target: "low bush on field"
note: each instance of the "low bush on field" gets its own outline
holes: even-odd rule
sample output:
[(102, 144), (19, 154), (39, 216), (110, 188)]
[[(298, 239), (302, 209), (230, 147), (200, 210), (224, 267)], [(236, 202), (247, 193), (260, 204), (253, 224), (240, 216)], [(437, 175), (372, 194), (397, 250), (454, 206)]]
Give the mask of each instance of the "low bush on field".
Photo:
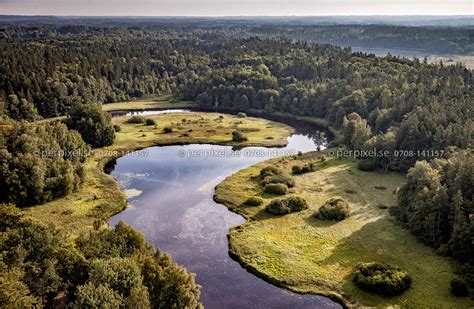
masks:
[(309, 173), (315, 171), (315, 166), (313, 163), (309, 163), (301, 166), (299, 165), (294, 165), (292, 168), (292, 173), (295, 174), (302, 174)]
[(276, 215), (283, 215), (304, 210), (308, 208), (308, 204), (307, 204), (306, 200), (301, 197), (297, 196), (293, 196), (285, 199), (281, 199), (273, 200), (265, 209), (265, 211), (271, 214)]
[(129, 118), (126, 122), (128, 123), (137, 124), (141, 123), (145, 123), (145, 118), (142, 116), (133, 116)]
[(233, 131), (232, 134), (232, 141), (237, 142), (244, 142), (248, 140), (248, 138), (241, 133), (243, 132), (237, 131)]
[(145, 121), (145, 125), (149, 126), (154, 125), (156, 125), (156, 121), (150, 118), (147, 118)]
[(173, 132), (173, 128), (169, 127), (165, 127), (164, 129), (163, 127), (163, 133), (172, 133)]
[(263, 199), (260, 197), (256, 196), (252, 196), (248, 198), (247, 199), (244, 203), (245, 205), (250, 206), (258, 206), (262, 204), (263, 203)]
[(278, 175), (283, 173), (284, 172), (282, 169), (272, 166), (268, 166), (264, 168), (260, 171), (260, 177), (263, 178), (267, 176)]
[(268, 176), (262, 179), (261, 184), (264, 186), (268, 184), (284, 184), (289, 188), (291, 188), (295, 186), (295, 182), (293, 178), (288, 174), (286, 173), (281, 173), (283, 174)]
[(280, 183), (270, 183), (264, 186), (264, 192), (269, 194), (278, 195), (284, 195), (288, 193), (288, 189), (287, 185)]
[(260, 175), (261, 185), (265, 186), (268, 184), (284, 184), (289, 188), (291, 188), (295, 186), (295, 182), (293, 178), (287, 173), (283, 171), (283, 170), (276, 167), (270, 166), (264, 168), (260, 171)]
[(322, 205), (316, 214), (316, 218), (323, 220), (333, 220), (340, 221), (348, 217), (350, 210), (349, 205), (347, 201), (341, 198), (331, 198)]
[(398, 267), (386, 264), (375, 262), (369, 263), (361, 263), (357, 266), (353, 282), (359, 287), (367, 291), (387, 296), (391, 296), (400, 295), (410, 287), (411, 283), (411, 279), (408, 273), (399, 269)]
[(378, 163), (374, 160), (368, 159), (363, 160), (359, 161), (357, 168), (362, 171), (373, 171), (377, 169), (378, 167)]

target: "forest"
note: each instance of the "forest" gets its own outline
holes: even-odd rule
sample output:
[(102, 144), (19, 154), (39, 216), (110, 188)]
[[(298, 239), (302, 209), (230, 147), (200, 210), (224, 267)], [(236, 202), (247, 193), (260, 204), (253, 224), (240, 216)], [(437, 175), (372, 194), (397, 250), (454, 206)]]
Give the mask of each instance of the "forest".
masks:
[[(393, 171), (407, 173), (406, 182), (398, 192), (398, 203), (390, 210), (397, 221), (440, 254), (452, 257), (462, 265), (460, 274), (469, 286), (474, 286), (474, 224), (472, 143), (474, 137), (473, 96), (474, 73), (462, 65), (428, 64), (426, 60), (402, 58), (390, 55), (380, 57), (318, 42), (345, 45), (363, 44), (372, 47), (388, 39), (394, 47), (418, 47), (440, 52), (473, 53), (472, 28), (447, 29), (389, 26), (296, 26), (254, 25), (231, 29), (193, 21), (179, 26), (172, 22), (127, 25), (53, 24), (30, 26), (3, 26), (0, 30), (0, 196), (1, 209), (0, 271), (0, 307), (17, 298), (19, 306), (52, 303), (61, 292), (68, 290), (74, 299), (58, 301), (72, 301), (79, 306), (94, 306), (106, 302), (129, 307), (145, 307), (153, 304), (160, 309), (182, 302), (188, 307), (198, 307), (199, 289), (192, 276), (173, 262), (170, 257), (149, 247), (138, 233), (122, 224), (111, 230), (98, 228), (87, 235), (82, 235), (72, 244), (58, 231), (25, 219), (13, 204), (20, 208), (38, 205), (77, 190), (83, 181), (83, 156), (67, 155), (74, 152), (86, 153), (92, 148), (110, 145), (114, 143), (114, 130), (109, 115), (101, 111), (100, 105), (170, 93), (179, 99), (196, 102), (201, 109), (219, 111), (279, 113), (323, 120), (339, 132), (331, 145), (353, 150), (371, 149), (386, 150), (388, 155), (381, 157), (359, 157), (359, 169), (366, 171)], [(112, 285), (103, 285), (111, 280), (110, 268), (117, 274)], [(45, 150), (52, 150), (56, 156), (37, 156)], [(398, 39), (388, 38), (380, 33), (391, 33)], [(350, 27), (354, 33), (343, 37)], [(422, 38), (415, 45), (412, 37)], [(67, 116), (63, 119), (48, 120), (59, 116)]]

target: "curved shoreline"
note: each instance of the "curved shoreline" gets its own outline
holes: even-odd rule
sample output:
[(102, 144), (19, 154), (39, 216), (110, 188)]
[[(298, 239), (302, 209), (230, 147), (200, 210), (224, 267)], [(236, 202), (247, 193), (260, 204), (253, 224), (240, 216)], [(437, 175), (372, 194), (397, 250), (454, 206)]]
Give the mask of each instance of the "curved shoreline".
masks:
[[(123, 140), (118, 140), (111, 146), (94, 149), (93, 151), (98, 151), (108, 152), (108, 154), (99, 156), (95, 154), (87, 158), (84, 164), (85, 176), (83, 184), (79, 190), (68, 195), (38, 206), (24, 209), (25, 214), (35, 220), (48, 224), (53, 224), (65, 230), (74, 237), (81, 232), (86, 232), (93, 227), (94, 220), (100, 220), (105, 222), (113, 216), (123, 211), (128, 205), (127, 197), (120, 189), (115, 179), (103, 170), (106, 166), (115, 160), (129, 153), (142, 150), (150, 147), (197, 144), (248, 147), (285, 147), (288, 137), (294, 132), (294, 128), (271, 120), (248, 117), (251, 122), (256, 120), (263, 121), (269, 124), (274, 123), (278, 133), (274, 140), (267, 140), (260, 138), (261, 142), (255, 140), (242, 143), (231, 142), (228, 136), (220, 138), (192, 137), (177, 137), (173, 141), (165, 139), (169, 136), (160, 134), (148, 140), (141, 140), (135, 136), (127, 137)], [(173, 118), (171, 113), (166, 116), (160, 115), (153, 115), (148, 117), (163, 120), (159, 117)], [(206, 117), (216, 117), (219, 113), (205, 112)], [(109, 205), (99, 210), (97, 215), (90, 213), (105, 204)], [(121, 125), (121, 121), (126, 117), (117, 117), (113, 121)], [(133, 134), (142, 134), (138, 127)], [(190, 112), (190, 114), (200, 114), (200, 112)], [(124, 135), (123, 130), (117, 136)], [(202, 127), (203, 132), (209, 127)], [(234, 115), (222, 114), (229, 117)], [(228, 131), (233, 131), (229, 126)]]
[(228, 249), (229, 256), (246, 270), (256, 276), (269, 283), (292, 292), (305, 295), (309, 294), (323, 296), (328, 298), (339, 304), (346, 309), (356, 308), (360, 306), (360, 304), (354, 300), (348, 295), (344, 295), (336, 292), (326, 291), (321, 289), (310, 291), (306, 291), (287, 284), (264, 273), (244, 261), (239, 254), (237, 254), (233, 248), (231, 240), (231, 232), (242, 228), (246, 224), (252, 221), (252, 218), (240, 211), (230, 203), (224, 199), (220, 198), (216, 192), (220, 185), (234, 175), (231, 175), (219, 183), (215, 188), (215, 192), (213, 196), (214, 203), (215, 202), (222, 205), (232, 212), (243, 217), (247, 221), (242, 224), (230, 229), (227, 235), (228, 243)]
[[(182, 141), (165, 141), (158, 139), (138, 144), (131, 145), (131, 147), (127, 147), (113, 146), (95, 149), (99, 151), (109, 150), (116, 154), (107, 156), (98, 156), (94, 155), (87, 160), (88, 167), (86, 173), (90, 178), (92, 174), (97, 173), (97, 175), (93, 175), (99, 183), (96, 185), (107, 185), (110, 191), (106, 194), (113, 197), (113, 203), (115, 207), (102, 214), (102, 222), (105, 223), (112, 217), (124, 211), (128, 206), (128, 198), (119, 186), (115, 178), (106, 171), (106, 167), (114, 161), (129, 153), (152, 147), (162, 147), (180, 145), (202, 144), (226, 146), (253, 147), (271, 147), (276, 148), (285, 147), (287, 144), (286, 138), (284, 144), (276, 140), (266, 141), (265, 143), (255, 142), (237, 143), (230, 141), (215, 141), (204, 139), (194, 139), (190, 138)], [(268, 283), (287, 290), (301, 294), (310, 294), (324, 296), (338, 303), (347, 308), (345, 300), (335, 293), (308, 293), (280, 284), (278, 281), (267, 278), (254, 269), (253, 271), (237, 260), (237, 256), (233, 253), (229, 242), (227, 251), (230, 257), (238, 262), (244, 269), (248, 270), (254, 275), (265, 280)], [(287, 138), (296, 130), (285, 124), (277, 123), (283, 127)], [(231, 210), (234, 213), (247, 219), (243, 215)], [(270, 123), (276, 121), (261, 118)], [(72, 194), (81, 195), (81, 190)], [(98, 195), (97, 199), (103, 199), (104, 197)], [(225, 237), (229, 238), (231, 229)], [(52, 202), (59, 202), (57, 200)]]

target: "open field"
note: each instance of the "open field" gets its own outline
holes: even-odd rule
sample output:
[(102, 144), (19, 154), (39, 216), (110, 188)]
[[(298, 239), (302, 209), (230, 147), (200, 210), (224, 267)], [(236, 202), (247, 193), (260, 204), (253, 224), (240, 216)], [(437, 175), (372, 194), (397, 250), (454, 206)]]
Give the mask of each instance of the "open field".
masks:
[[(317, 172), (294, 176), (297, 186), (289, 194), (298, 194), (308, 201), (310, 208), (302, 212), (281, 216), (272, 216), (263, 211), (273, 196), (263, 193), (256, 177), (262, 168), (268, 165), (278, 166), (290, 172), (293, 165), (316, 161), (321, 154), (309, 153), (300, 157), (275, 159), (244, 169), (229, 177), (216, 187), (215, 200), (247, 218), (246, 223), (231, 230), (229, 237), (230, 254), (250, 271), (275, 284), (299, 292), (327, 295), (350, 307), (355, 306), (426, 308), (472, 308), (474, 302), (468, 298), (456, 298), (450, 294), (449, 284), (454, 268), (452, 260), (435, 255), (432, 249), (422, 244), (407, 231), (396, 225), (387, 208), (396, 202), (395, 189), (401, 185), (403, 176), (393, 173), (386, 174), (358, 171), (354, 160), (329, 158), (324, 162), (317, 162)], [(412, 287), (401, 296), (383, 297), (360, 290), (352, 282), (352, 271), (358, 262), (378, 261), (394, 264), (409, 272), (413, 280)], [(315, 212), (328, 198), (341, 196), (351, 204), (351, 217), (339, 222), (321, 221), (314, 217)], [(265, 201), (262, 206), (252, 207), (242, 205), (246, 198), (253, 195), (261, 196)]]
[[(65, 197), (54, 200), (45, 204), (25, 209), (27, 215), (46, 224), (53, 224), (66, 230), (73, 235), (91, 228), (96, 219), (107, 220), (110, 216), (123, 210), (127, 204), (127, 199), (112, 176), (105, 174), (103, 170), (105, 164), (113, 159), (121, 156), (126, 152), (157, 145), (204, 143), (232, 145), (239, 145), (282, 146), (286, 144), (286, 138), (294, 131), (289, 127), (279, 123), (250, 117), (244, 118), (214, 113), (170, 113), (146, 117), (156, 120), (156, 126), (147, 126), (143, 124), (129, 124), (125, 122), (129, 117), (118, 117), (113, 119), (114, 124), (120, 125), (121, 131), (117, 133), (114, 145), (94, 150), (92, 155), (85, 161), (85, 181), (80, 190)], [(231, 132), (237, 129), (243, 131), (248, 138), (248, 142), (240, 143), (231, 142), (232, 137)], [(173, 127), (173, 133), (163, 133), (163, 127)], [(182, 123), (185, 117), (187, 123)]]
[(442, 60), (444, 65), (453, 65), (460, 62), (461, 63), (469, 69), (474, 70), (474, 55), (467, 55), (465, 56), (457, 55), (455, 56), (446, 57), (440, 56), (433, 56), (428, 58), (428, 63), (434, 63), (439, 64), (440, 60)]
[(134, 100), (126, 102), (103, 104), (103, 110), (108, 111), (130, 111), (151, 110), (174, 109), (184, 109), (192, 107), (196, 105), (196, 104), (192, 102), (180, 101), (173, 101), (173, 95), (163, 95), (161, 96), (146, 99), (142, 99)]

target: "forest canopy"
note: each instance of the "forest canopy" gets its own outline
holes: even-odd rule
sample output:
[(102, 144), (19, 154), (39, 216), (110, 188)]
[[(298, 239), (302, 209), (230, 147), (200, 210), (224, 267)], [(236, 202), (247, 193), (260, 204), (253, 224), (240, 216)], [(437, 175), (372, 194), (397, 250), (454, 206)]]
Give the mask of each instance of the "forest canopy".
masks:
[(78, 132), (70, 130), (63, 124), (57, 121), (40, 124), (33, 124), (26, 122), (18, 122), (0, 118), (0, 203), (13, 203), (21, 207), (44, 203), (58, 197), (66, 195), (78, 189), (84, 177), (82, 162), (83, 163), (90, 147), (82, 139)]

